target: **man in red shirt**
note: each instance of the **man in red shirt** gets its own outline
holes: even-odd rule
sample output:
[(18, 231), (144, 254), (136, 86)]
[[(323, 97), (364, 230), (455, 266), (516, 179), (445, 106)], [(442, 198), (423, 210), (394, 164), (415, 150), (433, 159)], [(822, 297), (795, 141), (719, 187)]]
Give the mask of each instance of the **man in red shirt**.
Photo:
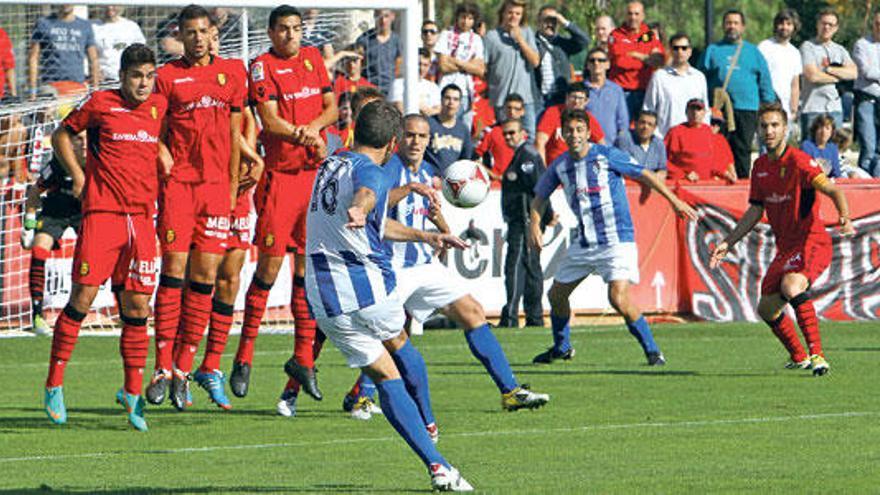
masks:
[[(493, 181), (500, 181), (503, 174), (513, 157), (515, 150), (508, 145), (504, 137), (501, 125), (494, 125), (485, 134), (476, 149), (477, 156), (483, 158), (485, 164), (489, 169), (489, 173)], [(525, 113), (525, 107), (523, 99), (518, 93), (511, 93), (504, 99), (504, 113), (510, 119), (521, 120)], [(491, 157), (490, 161), (487, 154)]]
[[(535, 141), (535, 147), (544, 160), (548, 167), (558, 157), (569, 150), (561, 134), (562, 124), (561, 117), (563, 112), (568, 109), (585, 109), (586, 105), (589, 100), (589, 90), (581, 81), (569, 84), (566, 93), (566, 99), (564, 104), (556, 105), (546, 109), (537, 127), (537, 133)], [(590, 135), (589, 140), (594, 143), (605, 144), (605, 137), (600, 125), (593, 115), (587, 110), (587, 115), (589, 119)]]
[(665, 138), (664, 143), (666, 148), (668, 163), (668, 180), (686, 180), (692, 182), (703, 180), (709, 180), (712, 176), (724, 179), (731, 183), (735, 182), (736, 176), (732, 161), (728, 162), (726, 167), (718, 168), (719, 163), (724, 163), (719, 159), (724, 150), (717, 147), (717, 139), (710, 126), (704, 123), (706, 110), (704, 101), (698, 97), (689, 100), (686, 107), (687, 121), (670, 129)]
[(268, 30), (273, 49), (255, 59), (250, 68), (250, 96), (257, 109), (263, 128), (260, 138), (265, 148), (266, 171), (258, 187), (255, 198), (258, 215), (255, 243), (259, 250), (257, 267), (247, 293), (242, 335), (230, 378), (230, 386), (235, 396), (244, 397), (247, 393), (255, 341), (271, 288), (281, 267), (288, 246), (296, 246), (292, 309), (295, 321), (295, 354), (284, 368), (300, 382), (307, 393), (320, 400), (321, 395), (314, 377), (312, 347), (315, 339), (316, 325), (310, 314), (305, 298), (304, 278), (305, 272), (305, 217), (318, 163), (326, 153), (325, 128), (334, 124), (337, 118), (336, 101), (320, 52), (313, 47), (301, 47), (302, 31), (301, 13), (295, 8), (283, 4), (270, 13)]
[(641, 110), (648, 84), (655, 69), (666, 64), (663, 43), (644, 22), (645, 17), (644, 6), (640, 1), (627, 3), (625, 23), (613, 31), (608, 40), (608, 52), (611, 66), (608, 75), (609, 79), (623, 88), (631, 118), (635, 118)]
[(0, 71), (3, 71), (0, 75), (0, 98), (4, 98), (6, 85), (9, 87), (9, 94), (12, 96), (17, 96), (16, 78), (15, 71), (15, 58), (12, 44), (5, 30), (0, 27)]
[(377, 87), (362, 75), (363, 65), (363, 47), (358, 46), (350, 49), (353, 55), (344, 57), (342, 61), (344, 72), (339, 74), (333, 82), (333, 90), (337, 99), (343, 93), (355, 93), (362, 87)]
[(209, 13), (202, 7), (194, 5), (184, 8), (178, 16), (179, 36), (184, 46), (184, 56), (159, 68), (156, 91), (168, 99), (167, 131), (163, 140), (168, 152), (160, 154), (165, 175), (160, 192), (158, 230), (162, 251), (162, 273), (155, 303), (156, 368), (147, 393), (147, 400), (154, 404), (163, 403), (170, 380), (170, 397), (175, 408), (182, 411), (188, 404), (188, 384), (194, 356), (210, 317), (215, 279), (228, 243), (230, 214), (237, 200), (240, 159), (241, 112), (246, 102), (245, 70), (240, 61), (223, 59), (210, 54), (212, 25)]
[[(102, 283), (112, 276), (113, 285), (121, 288), (120, 315), (123, 325), (120, 346), (124, 367), (124, 386), (115, 397), (125, 408), (131, 425), (142, 432), (148, 429), (143, 416), (144, 402), (141, 396), (143, 373), (148, 352), (147, 318), (149, 314), (149, 302), (156, 284), (156, 236), (153, 224), (154, 204), (158, 196), (158, 176), (156, 167), (161, 129), (167, 106), (166, 98), (153, 92), (156, 75), (154, 53), (142, 44), (133, 44), (121, 54), (120, 89), (97, 91), (67, 117), (53, 135), (53, 146), (63, 166), (72, 177), (74, 193), (82, 196), (83, 218), (74, 253), (73, 287), (69, 301), (56, 322), (45, 394), (45, 411), (54, 424), (64, 424), (67, 418), (62, 388), (65, 368), (76, 343), (79, 330)], [(73, 138), (82, 131), (87, 131), (89, 144), (85, 172), (79, 167)]]
[[(781, 341), (791, 356), (786, 368), (812, 369), (813, 376), (821, 376), (828, 372), (829, 367), (822, 350), (817, 317), (808, 291), (812, 283), (830, 264), (832, 253), (831, 239), (819, 215), (820, 207), (817, 191), (831, 198), (839, 214), (838, 223), (844, 236), (850, 236), (855, 233), (844, 193), (827, 178), (818, 164), (809, 155), (787, 144), (787, 114), (781, 105), (777, 102), (762, 106), (758, 113), (760, 134), (768, 151), (756, 161), (751, 175), (750, 205), (731, 233), (715, 247), (710, 262), (710, 268), (716, 268), (735, 244), (755, 227), (765, 212), (776, 241), (777, 253), (770, 265), (762, 283), (762, 294), (757, 311)], [(793, 308), (810, 352), (805, 352), (791, 321), (783, 311), (787, 303)]]

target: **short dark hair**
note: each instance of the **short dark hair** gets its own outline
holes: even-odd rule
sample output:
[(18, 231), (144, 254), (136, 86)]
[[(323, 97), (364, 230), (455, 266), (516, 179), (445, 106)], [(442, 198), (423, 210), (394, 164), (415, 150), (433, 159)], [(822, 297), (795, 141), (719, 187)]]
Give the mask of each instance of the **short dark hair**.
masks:
[(474, 27), (476, 27), (481, 19), (480, 15), (480, 11), (476, 4), (469, 2), (463, 2), (457, 6), (454, 12), (452, 24), (455, 25), (457, 21), (460, 16), (465, 14), (469, 14), (473, 17), (474, 23)]
[(765, 103), (761, 105), (758, 111), (758, 118), (760, 119), (764, 114), (771, 113), (779, 113), (784, 123), (787, 124), (788, 120), (787, 114), (780, 102), (776, 101), (769, 103)]
[(354, 116), (358, 114), (365, 101), (369, 101), (375, 99), (379, 99), (384, 100), (385, 97), (383, 92), (377, 88), (369, 86), (364, 86), (359, 88), (357, 92), (353, 93), (351, 100), (351, 108)]
[(274, 29), (278, 21), (283, 18), (291, 16), (295, 16), (302, 19), (302, 13), (295, 7), (285, 4), (283, 4), (273, 9), (269, 15), (268, 24), (268, 29)]
[(337, 105), (340, 107), (344, 104), (348, 104), (350, 105), (352, 101), (352, 93), (347, 91), (345, 91), (339, 94)]
[(576, 109), (567, 109), (562, 113), (561, 120), (561, 124), (563, 127), (567, 125), (568, 122), (573, 121), (580, 121), (585, 122), (588, 130), (590, 130), (590, 120), (586, 110), (578, 108)]
[(460, 92), (459, 93), (460, 98), (463, 94), (462, 90), (457, 84), (451, 83), (443, 87), (441, 91), (441, 97), (444, 97), (448, 91), (452, 90), (456, 91)]
[(590, 95), (590, 90), (583, 82), (579, 81), (568, 83), (565, 92), (566, 96), (567, 96), (573, 93), (581, 92), (584, 93), (589, 97)]
[(674, 44), (676, 42), (685, 38), (690, 46), (691, 42), (689, 35), (683, 32), (678, 32), (674, 34), (669, 38), (669, 44), (670, 46)]
[(148, 47), (141, 43), (135, 43), (126, 47), (121, 56), (120, 71), (124, 72), (130, 68), (146, 64), (156, 65), (156, 58), (154, 52)]
[(794, 27), (794, 31), (795, 33), (799, 31), (801, 27), (801, 21), (799, 15), (796, 10), (790, 8), (786, 8), (777, 13), (774, 18), (773, 23), (774, 28), (786, 20), (791, 21)]
[(747, 24), (746, 23), (746, 19), (744, 13), (738, 9), (732, 8), (726, 10), (723, 14), (722, 18), (722, 22), (730, 15), (738, 15), (740, 18), (743, 25)]
[(356, 120), (354, 140), (356, 144), (378, 149), (386, 146), (395, 138), (399, 138), (401, 132), (402, 122), (401, 114), (395, 106), (387, 101), (382, 100), (369, 102), (361, 109)]
[(505, 97), (504, 102), (505, 105), (510, 102), (518, 102), (524, 104), (524, 98), (518, 93), (510, 93)]
[(830, 7), (826, 7), (821, 10), (817, 13), (816, 19), (818, 20), (826, 16), (831, 16), (835, 17), (836, 22), (839, 23), (840, 21), (839, 15), (835, 9)]
[(190, 4), (182, 9), (178, 15), (177, 20), (178, 25), (182, 27), (185, 22), (191, 20), (205, 18), (214, 26), (215, 22), (206, 8), (200, 5)]
[(502, 127), (510, 123), (515, 123), (519, 124), (520, 128), (521, 129), (525, 128), (521, 119), (507, 117), (503, 121), (499, 122)]
[(639, 119), (643, 116), (648, 116), (652, 117), (656, 120), (658, 120), (658, 115), (655, 111), (651, 110), (644, 109), (639, 112), (638, 117)]
[(420, 57), (424, 57), (431, 58), (431, 54), (426, 48), (422, 47), (421, 46), (418, 50), (418, 52)]
[(586, 58), (588, 58), (594, 54), (596, 53), (600, 53), (608, 57), (608, 52), (604, 49), (600, 47), (594, 47), (587, 52)]

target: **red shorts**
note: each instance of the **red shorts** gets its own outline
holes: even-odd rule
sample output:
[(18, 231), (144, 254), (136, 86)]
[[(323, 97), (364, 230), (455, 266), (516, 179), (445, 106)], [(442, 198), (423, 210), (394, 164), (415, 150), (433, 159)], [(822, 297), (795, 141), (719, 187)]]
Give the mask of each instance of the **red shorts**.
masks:
[(284, 256), (288, 247), (304, 249), (306, 240), (306, 216), (317, 170), (302, 170), (295, 174), (278, 173), (269, 172), (258, 186), (255, 196), (255, 203), (258, 215), (254, 244), (259, 248), (260, 252), (273, 256)]
[(86, 214), (83, 218), (74, 253), (73, 280), (77, 284), (93, 286), (99, 286), (112, 276), (112, 284), (125, 290), (146, 294), (152, 294), (157, 284), (157, 257), (156, 234), (152, 218), (142, 214), (127, 215), (123, 213), (94, 212)]
[(222, 254), (226, 252), (230, 225), (230, 196), (229, 187), (226, 182), (212, 183), (184, 183), (169, 179), (160, 186), (159, 203), (158, 234), (163, 253), (174, 252), (188, 252), (192, 249), (206, 253)]
[(237, 249), (244, 250), (250, 247), (252, 240), (252, 219), (251, 215), (253, 210), (252, 196), (253, 196), (252, 190), (249, 190), (238, 197), (236, 206), (231, 215), (231, 226), (227, 250)]
[(779, 251), (769, 266), (768, 270), (762, 282), (762, 294), (766, 295), (780, 292), (780, 287), (783, 277), (789, 273), (800, 273), (807, 277), (810, 283), (820, 276), (830, 264), (833, 252), (830, 241), (810, 242), (785, 251)]

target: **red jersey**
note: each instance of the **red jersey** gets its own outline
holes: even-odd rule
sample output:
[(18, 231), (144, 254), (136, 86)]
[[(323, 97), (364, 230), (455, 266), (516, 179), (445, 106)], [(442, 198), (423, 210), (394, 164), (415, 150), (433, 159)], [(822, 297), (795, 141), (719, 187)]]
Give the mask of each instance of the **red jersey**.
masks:
[(701, 180), (709, 180), (715, 171), (715, 157), (713, 153), (713, 146), (715, 138), (710, 126), (704, 123), (700, 123), (696, 126), (692, 127), (684, 123), (671, 128), (664, 139), (664, 144), (666, 148), (668, 163), (668, 179), (672, 180), (683, 179), (689, 172), (696, 172)]
[(773, 161), (765, 154), (757, 159), (752, 170), (749, 203), (763, 206), (775, 237), (778, 251), (787, 251), (803, 244), (809, 240), (819, 240), (830, 243), (830, 237), (825, 229), (819, 213), (820, 206), (814, 185), (827, 179), (818, 163), (802, 151), (789, 145), (779, 160)]
[(0, 27), (0, 77), (3, 77), (0, 81), (0, 99), (5, 95), (5, 88), (6, 80), (5, 73), (7, 70), (15, 68), (15, 58), (12, 44), (6, 32)]
[[(567, 146), (562, 136), (561, 127), (561, 116), (565, 108), (564, 104), (559, 104), (548, 108), (544, 113), (537, 127), (537, 132), (541, 132), (549, 136), (545, 149), (545, 161), (548, 166), (558, 157), (568, 150)], [(587, 115), (590, 120), (590, 141), (597, 143), (602, 140), (605, 136), (598, 121), (593, 116), (588, 110)]]
[(371, 87), (375, 88), (376, 86), (367, 80), (366, 77), (360, 77), (357, 81), (353, 81), (343, 74), (339, 74), (333, 82), (333, 89), (337, 102), (341, 94), (346, 92), (353, 93), (357, 92), (360, 87)]
[(728, 169), (730, 165), (734, 163), (734, 158), (729, 144), (722, 134), (720, 133), (713, 133), (713, 164), (715, 172), (720, 175), (724, 173)]
[(209, 183), (228, 182), (231, 144), (230, 113), (241, 111), (246, 102), (246, 77), (243, 64), (238, 60), (213, 57), (210, 64), (203, 66), (194, 66), (182, 58), (168, 63), (158, 69), (156, 92), (166, 97), (168, 105), (166, 142), (173, 157), (172, 178), (183, 183)]
[(158, 195), (158, 176), (157, 163), (161, 125), (167, 111), (167, 102), (163, 96), (153, 93), (145, 102), (135, 106), (127, 102), (118, 90), (103, 90), (93, 93), (87, 101), (66, 117), (62, 124), (75, 135), (87, 130), (87, 157), (82, 202), (82, 212), (111, 212), (152, 214)]
[[(275, 54), (272, 50), (257, 57), (250, 67), (250, 98), (254, 105), (271, 100), (276, 101), (280, 118), (296, 126), (308, 125), (323, 112), (323, 94), (333, 91), (320, 53), (315, 47), (302, 47), (297, 55), (289, 58), (283, 58)], [(281, 137), (263, 131), (260, 135), (260, 140), (265, 148), (265, 163), (267, 171), (296, 172), (313, 160), (306, 147), (292, 143)]]
[(621, 26), (612, 31), (608, 41), (608, 51), (610, 63), (610, 69), (608, 73), (608, 79), (618, 84), (626, 91), (640, 90), (644, 91), (650, 81), (654, 68), (644, 62), (629, 55), (633, 51), (647, 55), (658, 49), (660, 53), (664, 53), (663, 44), (643, 22), (637, 31), (631, 31), (627, 25)]

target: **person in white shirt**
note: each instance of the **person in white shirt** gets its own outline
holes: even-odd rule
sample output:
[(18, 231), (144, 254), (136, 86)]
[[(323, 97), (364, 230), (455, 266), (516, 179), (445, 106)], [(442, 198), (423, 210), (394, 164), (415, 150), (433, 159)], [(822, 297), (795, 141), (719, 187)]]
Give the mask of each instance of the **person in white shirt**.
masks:
[(452, 28), (444, 29), (440, 34), (435, 49), (438, 59), (441, 76), (438, 82), (439, 87), (443, 88), (450, 84), (454, 84), (462, 89), (462, 102), (459, 112), (469, 127), (472, 120), (470, 114), (475, 96), (473, 76), (481, 76), (486, 70), (484, 59), (484, 46), (482, 37), (473, 30), (479, 21), (480, 12), (478, 7), (473, 3), (465, 2), (456, 7)]
[[(877, 117), (877, 113), (880, 109), (880, 11), (872, 16), (872, 28), (871, 33), (864, 36), (855, 43), (853, 51), (853, 57), (858, 69), (858, 76), (854, 84), (856, 109), (854, 125), (859, 144), (858, 166), (870, 176), (880, 177), (880, 148), (878, 144), (880, 140), (880, 121)], [(844, 148), (840, 147), (842, 153)]]
[[(440, 87), (428, 78), (432, 64), (431, 59), (431, 54), (426, 48), (419, 48), (419, 74), (420, 78), (418, 84), (419, 112), (423, 115), (430, 117), (439, 113), (441, 106), (441, 94)], [(394, 81), (392, 89), (390, 100), (403, 114), (404, 112), (403, 106), (404, 100), (404, 79), (399, 78)]]
[(109, 5), (104, 8), (102, 20), (93, 26), (94, 34), (97, 47), (99, 63), (103, 81), (108, 82), (118, 81), (120, 66), (120, 59), (122, 51), (133, 43), (146, 43), (142, 30), (138, 24), (122, 16), (124, 8), (119, 6)]
[[(684, 122), (686, 118), (686, 112), (687, 102), (695, 98), (701, 99), (707, 108), (709, 107), (706, 78), (704, 74), (689, 64), (689, 59), (692, 54), (692, 47), (690, 38), (685, 33), (676, 33), (669, 40), (671, 59), (669, 65), (654, 72), (647, 87), (643, 108), (657, 114), (657, 134), (664, 137), (669, 129)], [(708, 111), (705, 119), (708, 125), (710, 115)]]
[(799, 17), (796, 11), (786, 8), (779, 12), (774, 19), (774, 36), (764, 40), (758, 44), (758, 49), (765, 58), (767, 62), (773, 88), (787, 114), (789, 122), (794, 120), (799, 111), (800, 89), (800, 77), (803, 72), (803, 67), (800, 51), (790, 41), (801, 25)]

